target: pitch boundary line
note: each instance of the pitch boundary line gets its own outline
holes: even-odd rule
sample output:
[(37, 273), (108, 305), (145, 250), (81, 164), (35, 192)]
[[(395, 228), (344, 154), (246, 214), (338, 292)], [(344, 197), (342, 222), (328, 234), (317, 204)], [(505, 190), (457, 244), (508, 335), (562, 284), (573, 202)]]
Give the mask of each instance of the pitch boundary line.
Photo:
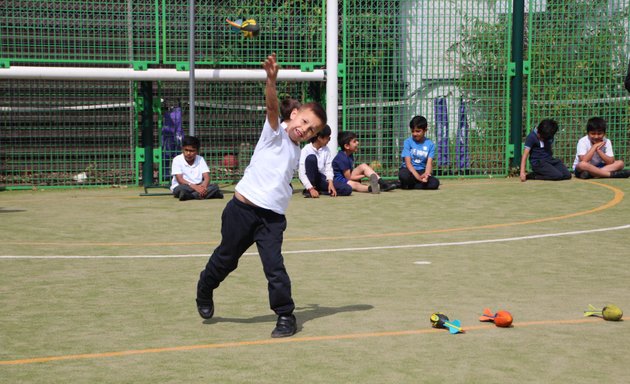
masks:
[[(623, 201), (624, 196), (624, 192), (616, 187), (589, 180), (581, 180), (580, 182), (587, 183), (606, 188), (614, 192), (614, 197), (607, 202), (594, 208), (562, 215), (513, 222), (464, 227), (424, 230), (407, 232), (375, 233), (360, 235), (353, 235), (352, 238), (357, 239), (396, 237), (415, 235), (458, 232), (485, 229), (492, 229), (560, 220), (591, 214), (611, 208)], [(70, 243), (66, 242), (62, 243), (56, 242), (3, 242), (7, 245), (53, 246), (101, 246), (105, 247), (140, 246), (166, 246), (189, 245), (216, 245), (218, 241), (212, 242), (189, 242), (183, 243), (179, 242), (131, 243), (90, 243), (74, 242)], [(349, 238), (346, 236), (330, 236), (326, 237), (315, 237), (285, 238), (283, 242), (306, 241), (343, 240)]]
[[(397, 331), (375, 332), (321, 336), (310, 336), (274, 339), (269, 339), (242, 341), (218, 343), (144, 349), (120, 351), (40, 357), (0, 361), (0, 365), (23, 365), (27, 364), (74, 360), (103, 358), (173, 352), (216, 349), (252, 346), (272, 345), (283, 343), (294, 343), (341, 340), (353, 340), (377, 337), (386, 337), (440, 333), (446, 331), (433, 328)], [(581, 318), (583, 319), (550, 320), (513, 323), (514, 327), (524, 327), (542, 325), (558, 325), (592, 323), (604, 320), (597, 318)], [(465, 332), (495, 328), (493, 324), (483, 324), (464, 328)]]
[[(630, 229), (630, 224), (627, 224), (619, 226), (575, 231), (504, 238), (476, 240), (453, 242), (428, 243), (399, 245), (340, 248), (318, 249), (309, 249), (286, 251), (282, 251), (283, 255), (294, 254), (326, 253), (339, 252), (349, 252), (379, 250), (436, 247), (459, 246), (518, 241), (554, 237), (570, 236), (593, 233)], [(0, 256), (0, 260), (7, 259), (171, 259), (178, 258), (209, 257), (211, 254), (204, 254), (157, 255), (95, 255), (91, 256), (87, 255), (51, 255), (47, 256), (11, 255), (6, 255)], [(246, 252), (243, 256), (253, 256), (258, 255), (258, 252)]]

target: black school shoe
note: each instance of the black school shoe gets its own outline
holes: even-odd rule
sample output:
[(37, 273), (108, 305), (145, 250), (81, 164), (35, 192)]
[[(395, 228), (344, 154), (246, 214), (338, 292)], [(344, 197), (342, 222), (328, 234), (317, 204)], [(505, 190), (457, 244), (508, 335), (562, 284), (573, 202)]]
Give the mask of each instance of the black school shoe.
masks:
[(630, 176), (630, 170), (620, 170), (618, 171), (612, 171), (610, 177), (613, 178), (629, 178)]
[(385, 192), (390, 191), (397, 188), (397, 184), (394, 182), (387, 182), (381, 178), (379, 178), (378, 181), (379, 186), (381, 191)]
[(283, 315), (279, 316), (277, 322), (276, 326), (272, 332), (271, 335), (272, 338), (276, 338), (287, 337), (291, 336), (295, 334), (297, 330), (297, 324), (295, 316), (292, 314), (290, 315)]
[(577, 177), (581, 179), (590, 179), (591, 177), (590, 173), (587, 171), (581, 171), (577, 173)]
[(214, 313), (214, 309), (213, 300), (211, 299), (201, 299), (197, 298), (196, 300), (198, 312), (201, 317), (205, 319), (210, 319), (212, 318)]

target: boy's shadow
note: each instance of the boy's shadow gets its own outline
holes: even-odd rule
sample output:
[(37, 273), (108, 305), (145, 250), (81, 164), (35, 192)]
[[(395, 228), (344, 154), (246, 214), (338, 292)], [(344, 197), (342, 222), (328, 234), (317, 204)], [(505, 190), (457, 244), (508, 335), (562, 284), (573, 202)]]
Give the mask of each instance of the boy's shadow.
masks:
[[(318, 304), (309, 304), (304, 307), (297, 307), (294, 313), (296, 315), (298, 324), (298, 331), (302, 329), (302, 324), (314, 319), (333, 315), (338, 313), (356, 311), (363, 311), (370, 310), (374, 308), (372, 305), (360, 304), (337, 307), (329, 307), (321, 306)], [(274, 323), (277, 319), (277, 315), (273, 314), (269, 314), (269, 315), (257, 316), (250, 318), (237, 318), (215, 317), (203, 321), (204, 324), (213, 324), (223, 322), (245, 323), (249, 324), (254, 323), (263, 323), (270, 322)]]
[(9, 209), (2, 207), (0, 207), (0, 213), (10, 213), (23, 212), (27, 211), (24, 209)]

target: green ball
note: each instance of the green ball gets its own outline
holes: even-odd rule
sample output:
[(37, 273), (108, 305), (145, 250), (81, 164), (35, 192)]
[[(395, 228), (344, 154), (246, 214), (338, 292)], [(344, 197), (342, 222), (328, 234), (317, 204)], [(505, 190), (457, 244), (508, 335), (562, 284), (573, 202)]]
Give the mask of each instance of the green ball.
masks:
[(618, 321), (622, 319), (623, 313), (621, 309), (617, 306), (613, 304), (609, 304), (603, 308), (602, 313), (604, 319), (608, 321)]

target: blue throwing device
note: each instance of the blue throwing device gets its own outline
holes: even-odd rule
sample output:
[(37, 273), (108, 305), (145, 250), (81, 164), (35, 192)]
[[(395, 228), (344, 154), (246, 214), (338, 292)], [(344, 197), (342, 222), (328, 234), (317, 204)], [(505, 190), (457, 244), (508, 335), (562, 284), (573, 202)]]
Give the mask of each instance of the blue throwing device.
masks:
[(448, 321), (444, 322), (444, 326), (448, 329), (451, 334), (463, 333), (464, 331), (461, 327), (461, 322), (458, 320), (454, 320), (452, 321)]

